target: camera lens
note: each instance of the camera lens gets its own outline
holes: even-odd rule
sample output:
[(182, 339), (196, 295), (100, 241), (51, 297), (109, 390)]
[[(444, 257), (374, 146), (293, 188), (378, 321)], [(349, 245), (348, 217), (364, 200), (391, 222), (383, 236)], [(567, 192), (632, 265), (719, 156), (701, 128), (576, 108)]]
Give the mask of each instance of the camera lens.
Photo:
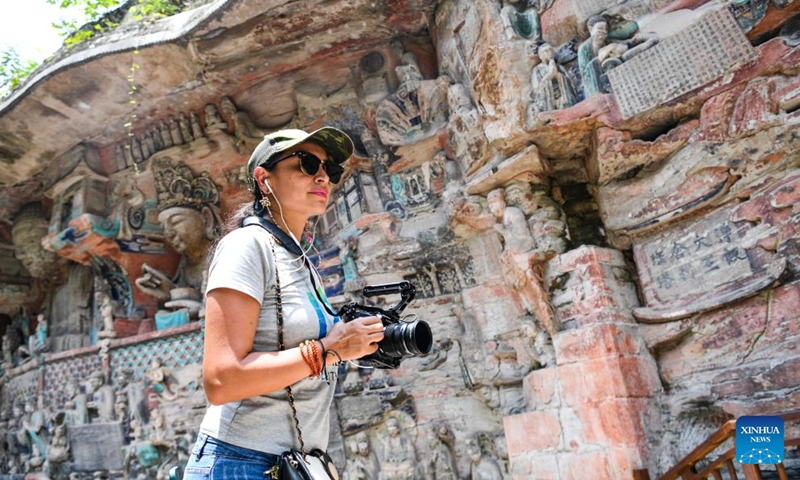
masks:
[(412, 322), (400, 322), (388, 325), (384, 331), (384, 338), (379, 345), (386, 355), (397, 358), (401, 358), (405, 356), (410, 356), (425, 355), (431, 352), (432, 344), (432, 333), (428, 324), (423, 321), (414, 321)]

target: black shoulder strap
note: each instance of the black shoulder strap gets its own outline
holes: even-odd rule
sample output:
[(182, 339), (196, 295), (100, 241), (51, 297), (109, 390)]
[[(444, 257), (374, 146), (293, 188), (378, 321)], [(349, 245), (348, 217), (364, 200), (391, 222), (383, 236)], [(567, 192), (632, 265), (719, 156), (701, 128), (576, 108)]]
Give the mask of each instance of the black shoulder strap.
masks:
[(243, 219), (242, 226), (258, 225), (270, 232), (288, 251), (298, 256), (302, 256), (303, 253), (299, 245), (281, 229), (274, 223), (260, 216), (250, 216)]

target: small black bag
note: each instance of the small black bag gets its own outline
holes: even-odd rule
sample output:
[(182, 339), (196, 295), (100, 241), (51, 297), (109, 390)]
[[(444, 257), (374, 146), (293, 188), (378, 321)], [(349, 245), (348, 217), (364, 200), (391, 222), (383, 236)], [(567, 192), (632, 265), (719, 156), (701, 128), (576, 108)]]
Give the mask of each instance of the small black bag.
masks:
[(319, 449), (315, 449), (303, 455), (300, 451), (294, 449), (284, 452), (281, 456), (279, 463), (278, 476), (278, 480), (339, 480), (338, 473), (330, 457), (323, 451)]

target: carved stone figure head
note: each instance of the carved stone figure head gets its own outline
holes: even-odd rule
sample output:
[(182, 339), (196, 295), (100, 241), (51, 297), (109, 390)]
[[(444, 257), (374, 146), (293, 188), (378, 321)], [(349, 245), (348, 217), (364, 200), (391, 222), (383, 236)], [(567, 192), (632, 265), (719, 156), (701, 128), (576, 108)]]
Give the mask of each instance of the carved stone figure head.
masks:
[(538, 55), (540, 59), (541, 63), (549, 63), (554, 57), (554, 51), (552, 46), (548, 43), (544, 43), (539, 47), (538, 51)]
[(608, 32), (607, 21), (605, 17), (601, 15), (593, 15), (587, 22), (587, 27), (589, 31), (590, 35), (595, 41), (599, 43), (603, 43), (606, 41)]
[(191, 258), (198, 258), (204, 256), (214, 238), (214, 233), (217, 226), (216, 218), (211, 208), (207, 207), (200, 210), (184, 207), (171, 207), (159, 213), (158, 218), (164, 230), (165, 238), (178, 253), (185, 254)]
[(38, 202), (25, 205), (15, 217), (12, 229), (12, 237), (16, 257), (34, 278), (47, 278), (53, 275), (57, 267), (57, 258), (54, 253), (44, 249), (41, 244), (41, 240), (47, 235), (49, 221)]
[(496, 218), (501, 219), (503, 218), (503, 215), (507, 206), (504, 197), (504, 193), (503, 189), (495, 189), (487, 194), (487, 204), (490, 211)]
[(358, 433), (355, 437), (355, 441), (357, 448), (357, 453), (363, 456), (368, 456), (370, 449), (370, 445), (368, 435), (363, 431)]

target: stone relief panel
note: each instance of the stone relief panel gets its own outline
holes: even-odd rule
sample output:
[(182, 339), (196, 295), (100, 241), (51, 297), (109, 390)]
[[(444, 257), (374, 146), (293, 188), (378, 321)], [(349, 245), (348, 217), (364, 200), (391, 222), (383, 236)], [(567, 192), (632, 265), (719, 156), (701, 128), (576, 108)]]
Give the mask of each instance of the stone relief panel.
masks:
[(417, 293), (417, 298), (430, 298), (442, 295), (456, 294), (463, 289), (476, 285), (477, 281), (471, 255), (463, 247), (449, 246), (441, 249), (433, 255), (419, 259), (414, 262), (419, 267), (416, 273), (405, 275), (404, 279), (409, 281), (415, 286)]

